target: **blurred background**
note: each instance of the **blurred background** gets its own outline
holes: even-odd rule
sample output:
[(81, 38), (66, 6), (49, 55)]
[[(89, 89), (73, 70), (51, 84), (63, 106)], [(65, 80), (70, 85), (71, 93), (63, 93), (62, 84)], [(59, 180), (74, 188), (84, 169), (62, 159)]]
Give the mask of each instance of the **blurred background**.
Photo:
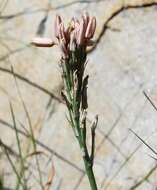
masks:
[[(157, 0), (147, 0), (70, 0), (0, 0), (0, 146), (0, 183), (1, 189), (24, 189), (25, 181), (29, 189), (41, 189), (49, 177), (53, 164), (55, 168), (55, 175), (51, 189), (56, 190), (74, 190), (89, 189), (88, 181), (84, 173), (84, 169), (79, 148), (72, 131), (66, 119), (67, 110), (61, 99), (60, 94), (63, 85), (61, 80), (59, 62), (60, 52), (57, 47), (49, 48), (34, 48), (30, 43), (34, 36), (40, 36), (53, 38), (55, 14), (60, 14), (67, 25), (72, 16), (80, 17), (84, 11), (88, 11), (91, 16), (97, 16), (97, 27), (95, 37), (96, 44), (88, 52), (88, 58), (87, 73), (89, 73), (88, 98), (89, 109), (88, 114), (89, 127), (95, 115), (99, 114), (99, 121), (96, 133), (96, 152), (94, 164), (94, 170), (99, 190), (157, 190), (156, 155), (135, 136), (129, 129), (131, 129), (137, 134), (155, 150), (157, 145), (157, 111), (155, 110), (157, 102)], [(90, 147), (90, 137), (88, 143)]]

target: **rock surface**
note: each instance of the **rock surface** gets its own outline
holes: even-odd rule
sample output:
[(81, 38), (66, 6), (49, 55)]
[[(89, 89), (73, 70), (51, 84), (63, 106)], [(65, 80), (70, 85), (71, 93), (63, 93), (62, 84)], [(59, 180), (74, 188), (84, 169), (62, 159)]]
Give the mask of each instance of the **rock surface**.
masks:
[[(53, 36), (53, 23), (56, 14), (60, 14), (67, 22), (73, 16), (80, 16), (82, 12), (87, 10), (92, 15), (96, 16), (98, 24), (95, 39), (98, 39), (105, 22), (107, 27), (96, 47), (89, 53), (87, 71), (90, 75), (88, 88), (89, 106), (89, 121), (91, 121), (97, 113), (99, 116), (99, 123), (96, 136), (96, 146), (97, 150), (95, 159), (94, 168), (99, 190), (127, 190), (131, 189), (146, 190), (155, 190), (156, 186), (156, 171), (157, 165), (155, 160), (150, 156), (156, 156), (145, 146), (138, 139), (129, 129), (134, 131), (152, 147), (156, 150), (156, 131), (157, 113), (144, 94), (144, 91), (157, 106), (157, 55), (156, 51), (157, 43), (157, 8), (156, 1), (125, 1), (113, 0), (109, 1), (105, 0), (90, 1), (32, 0), (8, 0), (10, 1), (1, 0), (0, 7), (0, 118), (0, 139), (6, 144), (17, 151), (15, 132), (11, 128), (13, 125), (9, 104), (10, 101), (13, 106), (18, 128), (24, 132), (23, 125), (29, 130), (29, 123), (28, 118), (21, 101), (20, 94), (27, 108), (36, 139), (47, 147), (43, 147), (39, 142), (38, 150), (44, 152), (45, 156), (40, 156), (41, 169), (43, 173), (44, 183), (46, 183), (52, 160), (55, 166), (56, 173), (52, 189), (76, 190), (89, 189), (89, 185), (87, 179), (82, 172), (84, 169), (79, 148), (75, 140), (71, 129), (66, 121), (66, 108), (60, 100), (60, 92), (62, 85), (58, 64), (59, 52), (57, 48), (46, 49), (32, 47), (29, 42), (37, 33), (47, 37)], [(14, 183), (14, 179), (9, 172), (9, 164), (7, 163), (8, 169), (5, 169), (3, 155), (0, 158), (0, 173), (4, 173), (4, 179), (7, 187)], [(23, 144), (23, 151), (26, 152), (29, 145), (30, 141), (22, 135), (19, 135)], [(35, 163), (31, 170), (31, 176), (35, 176)], [(11, 70), (12, 65), (14, 69), (15, 78)], [(35, 180), (32, 180), (32, 185), (36, 184)], [(8, 177), (13, 180), (8, 181)], [(149, 6), (141, 6), (144, 4)]]

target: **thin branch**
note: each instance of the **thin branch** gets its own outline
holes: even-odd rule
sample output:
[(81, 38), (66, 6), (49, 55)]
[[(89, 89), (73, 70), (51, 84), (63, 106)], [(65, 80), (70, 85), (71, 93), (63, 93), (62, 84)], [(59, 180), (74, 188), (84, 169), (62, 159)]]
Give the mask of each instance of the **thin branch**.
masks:
[(148, 180), (148, 179), (153, 173), (157, 168), (157, 164), (154, 164), (156, 165), (152, 167), (154, 168), (150, 169), (150, 170), (142, 179), (130, 188), (128, 189), (131, 190), (135, 190), (136, 189), (146, 181)]
[(129, 129), (142, 143), (150, 149), (153, 153), (157, 155), (157, 153), (151, 146), (147, 144), (145, 140), (144, 140), (136, 133), (131, 129)]
[(3, 143), (1, 139), (0, 140), (0, 146), (2, 146), (12, 155), (18, 158), (21, 156), (16, 152), (9, 146)]
[[(148, 180), (148, 179), (157, 168), (157, 164), (156, 163), (154, 167), (153, 165), (153, 167), (143, 178), (129, 189), (130, 190), (134, 190), (140, 186), (144, 181)], [(151, 146), (146, 143), (146, 141), (141, 138), (138, 134), (133, 131), (134, 130), (129, 129), (142, 143), (146, 146), (156, 155), (157, 155), (157, 153)]]
[(144, 95), (150, 103), (157, 112), (157, 108), (151, 99), (144, 90), (143, 93)]
[[(27, 108), (23, 99), (22, 96), (20, 89), (18, 85), (17, 79), (14, 73), (14, 70), (12, 65), (11, 68), (15, 82), (16, 87), (21, 101), (24, 111), (26, 115), (26, 117), (28, 121), (30, 132), (30, 134), (29, 135), (33, 145), (34, 152), (37, 152), (37, 148), (35, 139), (33, 129), (32, 123), (28, 112)], [(43, 183), (42, 178), (40, 165), (37, 154), (36, 154), (35, 158), (38, 172), (39, 176), (39, 178), (41, 189), (43, 189)]]
[(15, 165), (14, 164), (11, 158), (10, 157), (9, 153), (8, 152), (8, 151), (4, 145), (3, 147), (4, 143), (1, 143), (1, 147), (4, 151), (7, 158), (14, 172), (17, 177), (18, 180), (21, 185), (22, 185), (23, 189), (25, 189), (25, 186), (22, 181), (21, 177), (18, 172)]

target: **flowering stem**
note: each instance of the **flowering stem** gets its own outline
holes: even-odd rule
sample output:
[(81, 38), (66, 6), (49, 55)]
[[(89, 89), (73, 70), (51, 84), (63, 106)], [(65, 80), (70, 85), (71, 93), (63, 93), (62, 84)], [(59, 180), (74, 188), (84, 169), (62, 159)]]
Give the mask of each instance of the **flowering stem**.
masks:
[(90, 154), (89, 154), (86, 141), (86, 118), (88, 105), (87, 100), (87, 93), (88, 75), (84, 77), (84, 73), (86, 64), (86, 59), (87, 55), (86, 50), (87, 46), (93, 45), (92, 39), (95, 32), (96, 26), (96, 17), (89, 17), (88, 13), (83, 14), (80, 22), (76, 18), (72, 18), (72, 19), (68, 27), (65, 29), (63, 22), (60, 16), (56, 15), (55, 26), (55, 36), (57, 40), (57, 43), (51, 39), (45, 38), (35, 38), (32, 43), (37, 46), (42, 47), (51, 47), (56, 44), (59, 45), (62, 53), (61, 60), (62, 76), (64, 84), (64, 89), (61, 94), (65, 102), (68, 109), (69, 115), (68, 120), (71, 126), (78, 141), (81, 151), (82, 151), (85, 168), (85, 171), (88, 177), (90, 184), (91, 190), (97, 190), (97, 187), (93, 171), (93, 166), (95, 146), (95, 131), (97, 124), (98, 118), (97, 116), (92, 124), (91, 129), (92, 144)]
[[(87, 101), (87, 97), (82, 95), (85, 94), (88, 76), (84, 78), (84, 74), (86, 59), (86, 51), (83, 46), (78, 48), (75, 52), (71, 52), (70, 55), (71, 55), (67, 60), (63, 59), (61, 63), (62, 71), (62, 77), (64, 82), (64, 86), (65, 86), (64, 92), (62, 92), (62, 95), (66, 103), (69, 113), (69, 121), (72, 127), (79, 144), (81, 150), (83, 155), (83, 159), (85, 167), (85, 171), (88, 177), (91, 189), (92, 190), (97, 190), (97, 187), (93, 170), (94, 148), (94, 140), (95, 128), (91, 127), (92, 142), (91, 155), (89, 155), (88, 149), (86, 143), (86, 117)], [(82, 118), (79, 117), (82, 116)]]

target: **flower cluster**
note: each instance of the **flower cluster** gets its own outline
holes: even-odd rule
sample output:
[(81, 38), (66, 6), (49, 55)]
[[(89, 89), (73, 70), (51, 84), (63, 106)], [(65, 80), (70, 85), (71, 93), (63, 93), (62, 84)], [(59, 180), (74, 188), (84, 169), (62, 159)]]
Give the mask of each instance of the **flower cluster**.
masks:
[(35, 38), (32, 43), (37, 46), (42, 47), (51, 47), (54, 45), (58, 45), (60, 48), (62, 53), (60, 61), (60, 64), (62, 72), (62, 76), (64, 87), (61, 92), (61, 95), (68, 109), (69, 115), (68, 120), (71, 126), (78, 141), (82, 154), (85, 166), (86, 173), (87, 173), (92, 190), (97, 190), (97, 186), (92, 168), (93, 166), (94, 155), (95, 145), (95, 131), (97, 124), (98, 118), (97, 116), (91, 127), (91, 136), (92, 142), (91, 149), (89, 152), (86, 142), (86, 120), (88, 104), (87, 99), (88, 74), (85, 77), (85, 70), (87, 62), (87, 54), (86, 47), (93, 44), (92, 38), (95, 32), (96, 26), (96, 17), (91, 17), (86, 13), (82, 15), (82, 16), (80, 21), (75, 18), (72, 18), (69, 24), (65, 29), (65, 27), (62, 20), (60, 16), (56, 16), (55, 23), (55, 36), (56, 40), (54, 41), (48, 38)]
[(51, 47), (56, 44), (57, 46), (57, 43), (60, 47), (64, 58), (68, 57), (70, 51), (75, 51), (75, 49), (77, 49), (81, 46), (87, 47), (93, 44), (92, 39), (95, 32), (96, 26), (96, 18), (94, 17), (89, 17), (88, 13), (84, 13), (82, 16), (80, 22), (78, 19), (74, 18), (72, 18), (67, 28), (65, 28), (64, 24), (60, 16), (56, 16), (54, 29), (56, 40), (58, 41), (47, 38), (39, 38), (41, 37), (34, 38), (32, 43), (37, 46), (42, 47)]

